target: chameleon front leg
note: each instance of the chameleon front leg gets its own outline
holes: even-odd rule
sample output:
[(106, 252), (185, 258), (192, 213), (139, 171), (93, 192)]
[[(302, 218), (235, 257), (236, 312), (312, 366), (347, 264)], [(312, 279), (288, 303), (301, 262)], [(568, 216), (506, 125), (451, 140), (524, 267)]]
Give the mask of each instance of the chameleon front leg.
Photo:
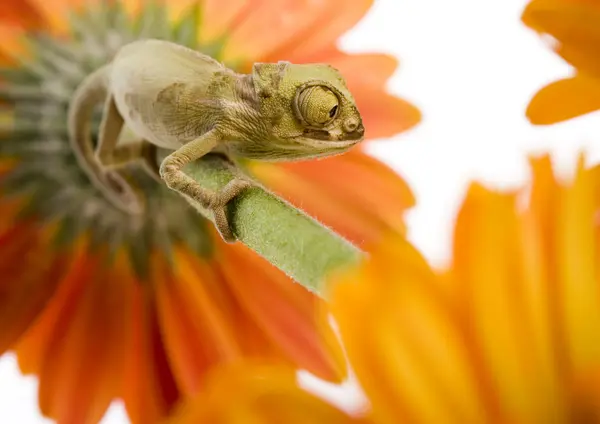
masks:
[(217, 144), (220, 140), (220, 136), (213, 129), (199, 138), (187, 143), (164, 159), (160, 167), (160, 175), (168, 187), (185, 195), (200, 203), (201, 207), (213, 211), (216, 228), (226, 242), (231, 243), (236, 240), (231, 230), (226, 213), (226, 204), (245, 189), (253, 184), (249, 181), (237, 178), (229, 182), (224, 188), (217, 192), (206, 189), (182, 171), (183, 167), (209, 153)]

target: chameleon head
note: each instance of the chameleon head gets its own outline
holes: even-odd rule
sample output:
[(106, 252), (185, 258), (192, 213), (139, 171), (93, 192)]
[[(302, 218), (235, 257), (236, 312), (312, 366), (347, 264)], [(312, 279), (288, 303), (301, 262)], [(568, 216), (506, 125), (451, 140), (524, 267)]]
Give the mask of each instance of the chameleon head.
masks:
[(270, 148), (276, 150), (276, 158), (288, 160), (327, 156), (342, 153), (361, 141), (365, 135), (361, 116), (340, 72), (328, 64), (303, 64), (297, 65), (286, 62), (280, 62), (276, 64), (255, 64), (253, 70), (253, 79), (258, 95), (262, 115), (272, 123), (271, 132)]

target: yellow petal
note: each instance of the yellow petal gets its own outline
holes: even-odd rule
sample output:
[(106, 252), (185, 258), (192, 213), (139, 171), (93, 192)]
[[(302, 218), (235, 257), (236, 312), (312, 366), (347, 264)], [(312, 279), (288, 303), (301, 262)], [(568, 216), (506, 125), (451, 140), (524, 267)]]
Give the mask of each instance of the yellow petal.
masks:
[(578, 71), (582, 73), (598, 79), (600, 82), (600, 56), (597, 51), (600, 51), (600, 45), (593, 46), (571, 42), (564, 42), (554, 49), (558, 55), (578, 69)]
[(600, 340), (596, 324), (600, 321), (600, 290), (596, 267), (598, 255), (594, 218), (598, 203), (598, 169), (588, 172), (581, 169), (575, 181), (568, 184), (560, 182), (553, 176), (549, 158), (532, 160), (534, 181), (527, 207), (518, 207), (516, 193), (496, 193), (476, 184), (472, 185), (462, 206), (456, 224), (453, 261), (448, 271), (434, 272), (405, 240), (393, 238), (370, 250), (370, 257), (359, 266), (330, 278), (329, 296), (351, 364), (372, 405), (372, 416), (380, 424), (403, 422), (427, 424), (477, 422), (503, 423), (596, 422), (592, 417), (600, 417)]
[(567, 2), (559, 0), (545, 0), (541, 1), (533, 1), (528, 5), (523, 14), (523, 21), (538, 32), (548, 34), (558, 40), (559, 44), (556, 48), (558, 54), (582, 72), (590, 73), (600, 78), (600, 27), (600, 3), (593, 1), (575, 1)]
[(576, 77), (560, 80), (552, 83), (541, 89), (534, 97), (531, 101), (527, 109), (526, 114), (528, 118), (533, 124), (542, 125), (553, 124), (577, 117), (600, 109), (600, 79), (591, 78), (581, 75), (574, 76)]
[[(455, 233), (454, 258), (452, 268), (456, 274), (458, 287), (463, 302), (461, 308), (468, 317), (465, 322), (471, 346), (479, 361), (481, 378), (485, 383), (486, 390), (493, 398), (491, 408), (500, 408), (508, 419), (514, 414), (528, 422), (547, 413), (551, 415), (551, 409), (548, 405), (547, 371), (542, 379), (540, 368), (547, 366), (547, 361), (540, 363), (537, 359), (547, 353), (550, 345), (540, 343), (539, 329), (535, 320), (541, 314), (547, 320), (547, 304), (538, 305), (531, 292), (540, 295), (540, 300), (547, 300), (549, 296), (544, 296), (545, 282), (527, 280), (522, 264), (521, 251), (523, 243), (530, 241), (521, 233), (514, 195), (495, 193), (475, 184), (470, 190), (458, 216)], [(523, 379), (524, 374), (531, 378)]]
[(559, 271), (561, 293), (560, 297), (563, 309), (564, 324), (567, 346), (567, 354), (572, 366), (579, 370), (592, 369), (600, 365), (600, 332), (596, 324), (600, 322), (600, 286), (597, 279), (596, 235), (591, 231), (596, 219), (595, 182), (587, 172), (580, 168), (573, 184), (564, 191), (564, 199), (558, 212), (556, 253), (563, 261)]
[(435, 276), (424, 260), (406, 240), (396, 237), (388, 239), (372, 252), (369, 259), (361, 266), (339, 275), (330, 281), (332, 309), (347, 349), (351, 364), (372, 405), (374, 419), (379, 423), (388, 424), (402, 422), (441, 423), (485, 422), (485, 412), (478, 401), (478, 390), (461, 334), (455, 323), (454, 312), (436, 289)]
[(302, 424), (308, 423), (325, 424), (368, 423), (363, 419), (350, 417), (335, 407), (300, 389), (297, 385), (294, 371), (286, 367), (249, 362), (220, 367), (214, 370), (207, 380), (205, 389), (201, 395), (181, 405), (166, 424), (193, 424), (200, 423), (223, 424)]
[(539, 0), (530, 2), (523, 14), (523, 20), (528, 24), (535, 28), (551, 35), (560, 41), (573, 41), (598, 45), (600, 44), (600, 10), (600, 3), (590, 1), (586, 2), (580, 1), (548, 0)]

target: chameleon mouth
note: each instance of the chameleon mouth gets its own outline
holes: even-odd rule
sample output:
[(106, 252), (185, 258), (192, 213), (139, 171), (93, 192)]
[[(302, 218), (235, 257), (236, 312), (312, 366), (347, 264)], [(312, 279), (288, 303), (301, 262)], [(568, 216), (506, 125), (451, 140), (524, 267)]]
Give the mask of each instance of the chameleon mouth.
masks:
[(336, 142), (315, 140), (306, 139), (300, 141), (300, 144), (295, 148), (288, 148), (288, 150), (295, 151), (301, 151), (304, 155), (312, 157), (322, 157), (340, 154), (346, 152), (359, 142), (354, 140)]
[(303, 132), (303, 137), (301, 143), (307, 146), (318, 148), (339, 149), (348, 148), (361, 141), (363, 138), (364, 131), (355, 131), (351, 133), (345, 133), (342, 139), (336, 137), (328, 132), (329, 131), (321, 130), (308, 129)]
[(313, 139), (326, 141), (331, 140), (331, 137), (328, 131), (322, 130), (309, 129), (305, 129), (303, 133), (304, 138)]

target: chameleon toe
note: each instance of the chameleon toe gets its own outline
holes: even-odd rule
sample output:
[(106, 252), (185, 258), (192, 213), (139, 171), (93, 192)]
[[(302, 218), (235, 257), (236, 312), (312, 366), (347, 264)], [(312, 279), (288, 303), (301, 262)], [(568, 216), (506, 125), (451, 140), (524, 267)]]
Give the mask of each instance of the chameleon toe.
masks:
[(225, 206), (221, 207), (218, 207), (213, 210), (215, 225), (218, 231), (223, 239), (226, 243), (233, 243), (237, 240), (232, 231), (229, 222), (227, 218), (227, 214), (226, 207)]
[(218, 204), (224, 206), (226, 205), (233, 199), (243, 191), (248, 188), (252, 187), (254, 184), (247, 180), (239, 178), (235, 178), (226, 184), (217, 194), (219, 199)]

